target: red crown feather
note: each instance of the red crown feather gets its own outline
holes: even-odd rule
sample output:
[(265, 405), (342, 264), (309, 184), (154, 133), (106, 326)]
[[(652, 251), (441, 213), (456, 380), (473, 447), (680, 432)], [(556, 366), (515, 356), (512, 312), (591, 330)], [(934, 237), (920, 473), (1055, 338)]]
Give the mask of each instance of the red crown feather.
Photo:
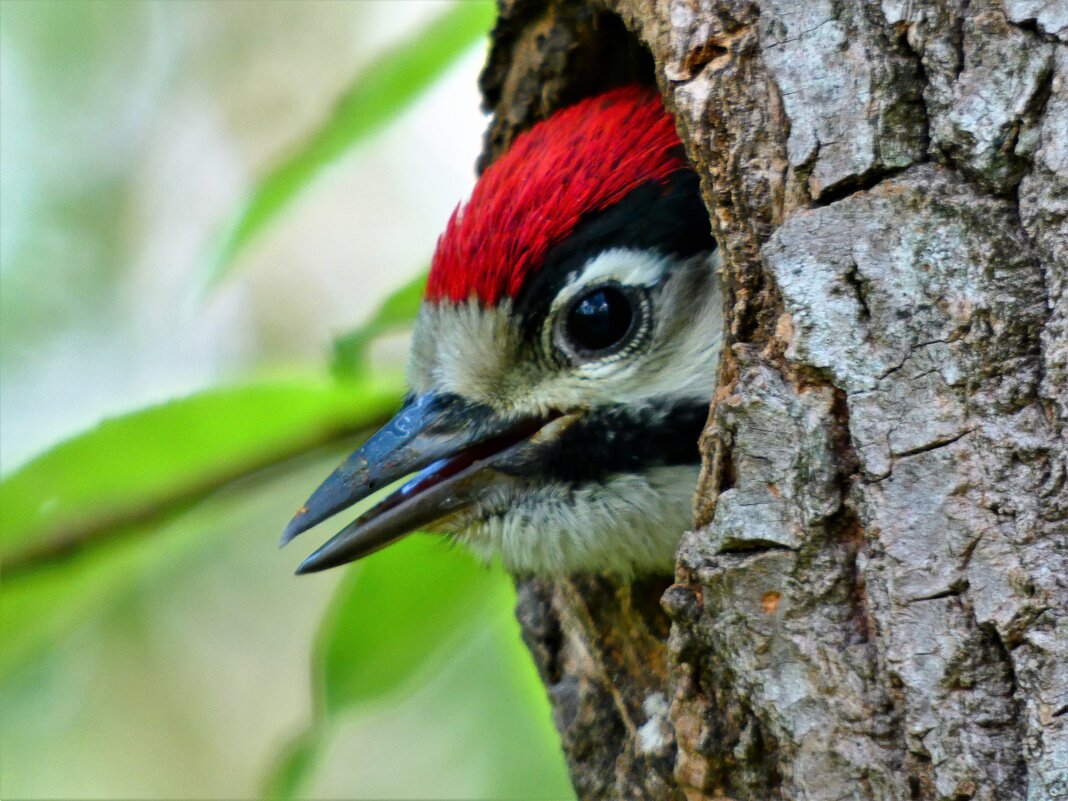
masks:
[(676, 171), (687, 168), (673, 121), (654, 90), (630, 85), (587, 99), (561, 110), (517, 137), (509, 150), (483, 173), (467, 203), (456, 208), (438, 242), (429, 275), (426, 296), (431, 302), (459, 302), (473, 297), (489, 307), (507, 297), (515, 297), (526, 278), (542, 264), (551, 247), (567, 238), (585, 215), (608, 208), (649, 180), (664, 183)]

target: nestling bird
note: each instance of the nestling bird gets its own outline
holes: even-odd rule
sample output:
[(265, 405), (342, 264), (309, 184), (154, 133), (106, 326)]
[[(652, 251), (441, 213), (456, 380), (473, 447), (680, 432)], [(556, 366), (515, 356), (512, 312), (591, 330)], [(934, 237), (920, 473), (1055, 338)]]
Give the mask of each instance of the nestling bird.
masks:
[(695, 173), (687, 162), (672, 119), (653, 90), (631, 85), (568, 106), (517, 137), (507, 152), (483, 173), (467, 203), (456, 209), (437, 245), (413, 339), (408, 376), (411, 390), (399, 414), (352, 455), (317, 489), (287, 528), (282, 543), (413, 471), (415, 476), (327, 542), (299, 566), (299, 573), (313, 572), (361, 558), (416, 530), (445, 533), (486, 558), (499, 554), (506, 568), (517, 573), (555, 574), (585, 571), (629, 575), (670, 570), (679, 536), (690, 523), (699, 463), (698, 442), (716, 380), (722, 336), (722, 297), (716, 273), (716, 249)]

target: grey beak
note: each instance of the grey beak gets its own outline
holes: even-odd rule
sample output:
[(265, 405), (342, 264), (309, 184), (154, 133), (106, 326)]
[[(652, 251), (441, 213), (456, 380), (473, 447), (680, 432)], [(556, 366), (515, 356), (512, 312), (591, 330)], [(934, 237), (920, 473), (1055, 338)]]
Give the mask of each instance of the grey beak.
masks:
[(298, 535), (360, 501), (382, 487), (443, 457), (455, 449), (453, 428), (459, 429), (461, 425), (454, 412), (450, 415), (450, 403), (433, 394), (425, 394), (409, 403), (381, 429), (370, 438), (325, 480), (298, 511), (283, 533), (280, 544), (285, 545)]
[(578, 417), (574, 415), (507, 420), (493, 414), (489, 409), (464, 403), (455, 397), (427, 394), (414, 399), (335, 470), (299, 510), (282, 535), (283, 545), (304, 531), (365, 498), (382, 487), (413, 472), (419, 471), (410, 481), (346, 527), (304, 561), (298, 569), (297, 574), (316, 572), (366, 556), (418, 529), (475, 503), (484, 493), (529, 471), (537, 462), (547, 442), (556, 438)]

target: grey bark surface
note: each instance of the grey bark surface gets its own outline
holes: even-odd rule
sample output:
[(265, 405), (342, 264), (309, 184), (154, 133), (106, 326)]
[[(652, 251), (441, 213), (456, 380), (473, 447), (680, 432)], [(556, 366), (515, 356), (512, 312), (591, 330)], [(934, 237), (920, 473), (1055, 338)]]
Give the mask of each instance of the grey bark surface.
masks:
[(702, 446), (706, 464), (695, 501), (695, 526), (680, 543), (676, 576), (625, 586), (603, 577), (519, 582), (519, 617), (550, 694), (577, 790), (583, 799), (807, 799), (1047, 801), (1068, 797), (1068, 44), (1068, 2), (1043, 0), (751, 0), (505, 0), (482, 83), (487, 105), (494, 113), (483, 162), (493, 159), (519, 130), (568, 102), (622, 81), (655, 78), (697, 168), (724, 263), (728, 302), (728, 345)]

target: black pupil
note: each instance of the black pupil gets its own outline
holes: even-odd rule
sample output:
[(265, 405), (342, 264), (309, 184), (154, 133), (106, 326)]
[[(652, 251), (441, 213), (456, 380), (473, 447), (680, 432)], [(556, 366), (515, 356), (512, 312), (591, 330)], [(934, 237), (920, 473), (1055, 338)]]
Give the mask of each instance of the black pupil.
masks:
[(619, 343), (626, 335), (630, 328), (634, 313), (628, 297), (621, 290), (611, 287), (603, 287), (588, 294), (575, 303), (568, 316), (567, 327), (569, 337), (574, 345), (583, 350), (590, 351), (602, 351)]

